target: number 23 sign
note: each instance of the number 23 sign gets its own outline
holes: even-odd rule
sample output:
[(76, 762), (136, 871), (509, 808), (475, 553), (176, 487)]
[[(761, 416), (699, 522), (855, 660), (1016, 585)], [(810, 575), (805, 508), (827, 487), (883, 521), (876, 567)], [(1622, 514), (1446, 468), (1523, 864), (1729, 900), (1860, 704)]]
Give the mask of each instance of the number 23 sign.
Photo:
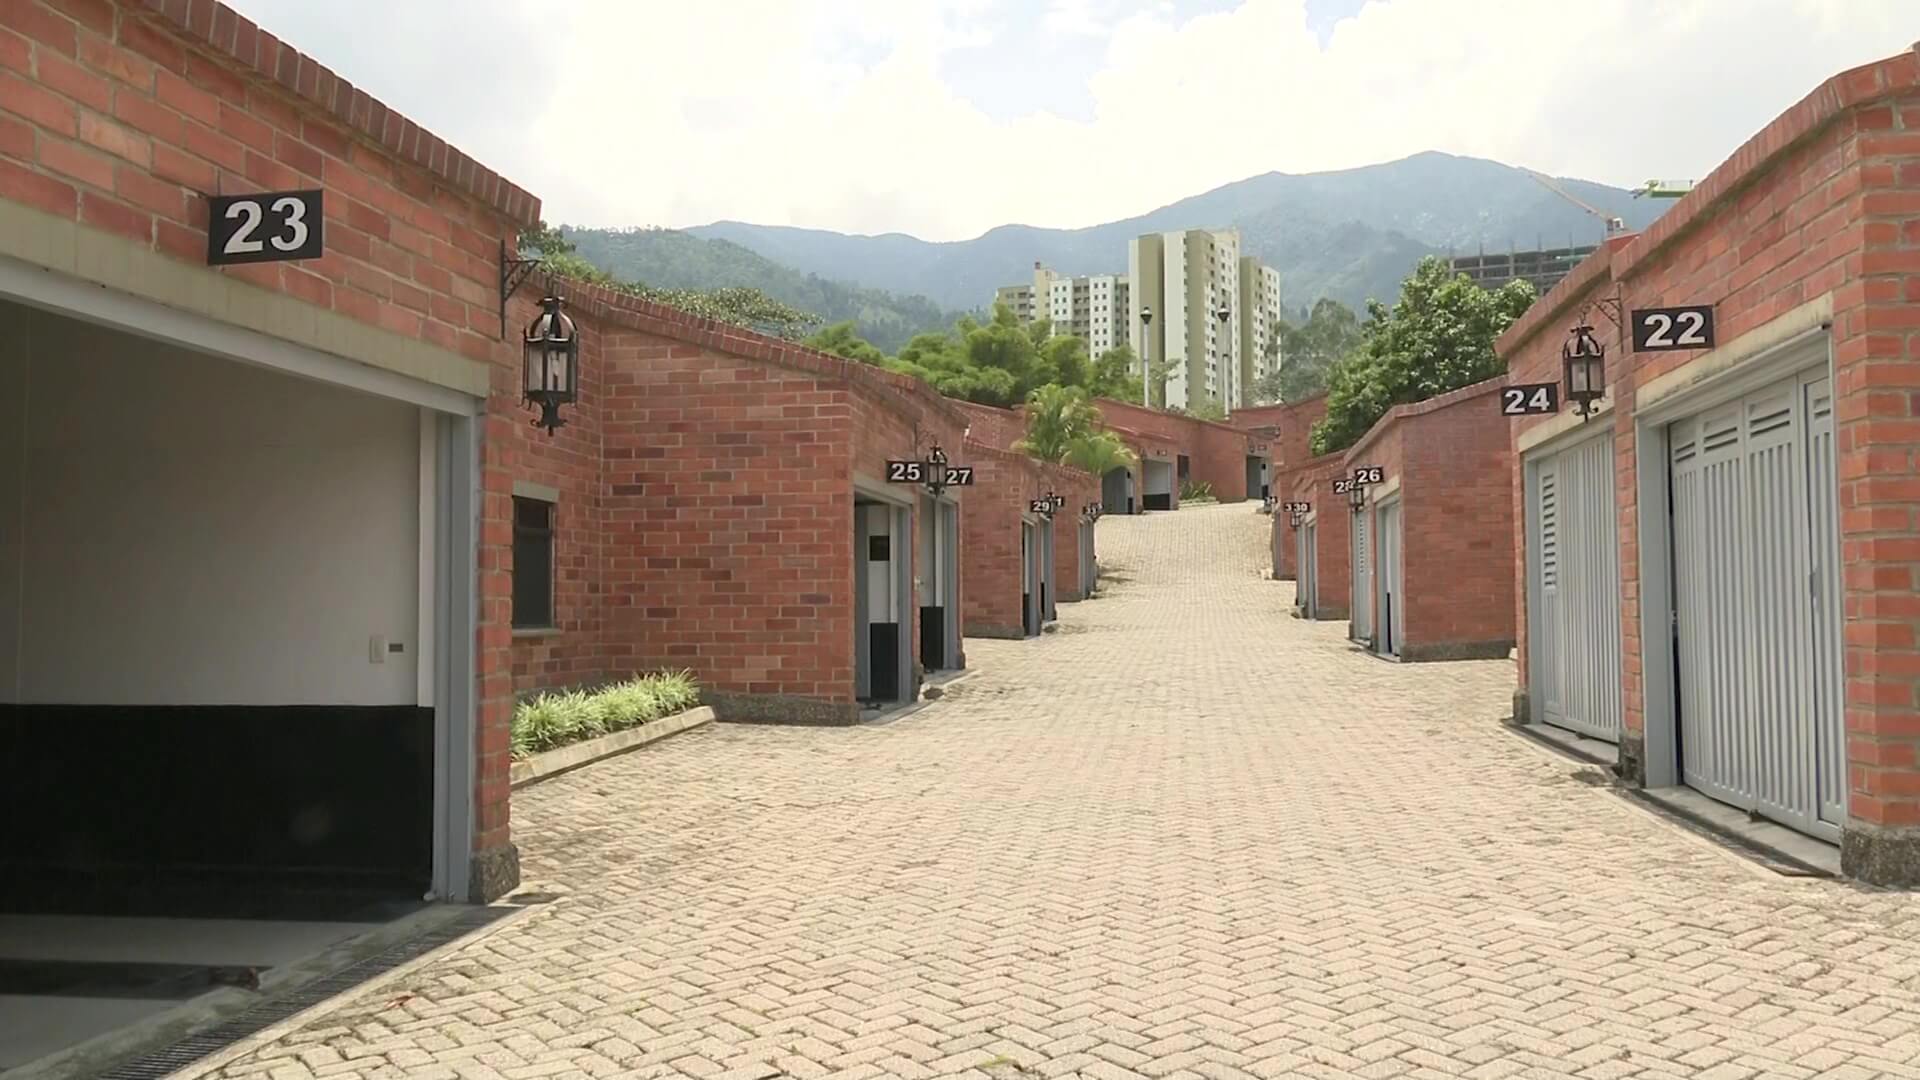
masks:
[(219, 265), (319, 258), (324, 252), (322, 191), (310, 190), (209, 197), (209, 265)]

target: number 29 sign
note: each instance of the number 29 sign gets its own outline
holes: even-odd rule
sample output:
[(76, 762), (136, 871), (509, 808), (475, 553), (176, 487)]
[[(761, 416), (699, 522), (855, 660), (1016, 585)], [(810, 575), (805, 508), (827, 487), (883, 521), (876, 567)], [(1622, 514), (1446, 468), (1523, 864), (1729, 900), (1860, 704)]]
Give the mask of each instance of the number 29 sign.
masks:
[(311, 190), (210, 197), (208, 265), (221, 265), (319, 258), (324, 252), (322, 191)]

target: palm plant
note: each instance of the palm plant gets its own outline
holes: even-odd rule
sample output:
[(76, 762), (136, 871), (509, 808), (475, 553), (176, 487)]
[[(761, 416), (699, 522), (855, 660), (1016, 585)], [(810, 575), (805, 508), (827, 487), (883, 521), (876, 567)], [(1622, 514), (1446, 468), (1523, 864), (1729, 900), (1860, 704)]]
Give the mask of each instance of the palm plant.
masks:
[(1058, 463), (1063, 461), (1074, 439), (1096, 432), (1100, 416), (1082, 387), (1050, 384), (1033, 390), (1026, 410), (1028, 429), (1026, 436), (1014, 443), (1014, 449), (1049, 462)]
[(1071, 440), (1063, 456), (1064, 462), (1098, 476), (1103, 476), (1115, 469), (1130, 468), (1136, 463), (1136, 457), (1120, 438), (1111, 432), (1099, 431), (1081, 435)]

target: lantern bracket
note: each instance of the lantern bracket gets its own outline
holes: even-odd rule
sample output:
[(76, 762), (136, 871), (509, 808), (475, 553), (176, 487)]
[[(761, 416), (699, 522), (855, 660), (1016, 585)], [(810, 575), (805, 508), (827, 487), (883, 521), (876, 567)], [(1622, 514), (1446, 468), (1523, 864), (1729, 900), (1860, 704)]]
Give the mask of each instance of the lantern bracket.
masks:
[(1621, 327), (1622, 307), (1622, 301), (1619, 295), (1595, 297), (1587, 306), (1588, 310), (1598, 310), (1609, 319), (1617, 330)]
[(511, 297), (534, 271), (545, 266), (541, 258), (528, 258), (510, 257), (503, 237), (499, 245), (500, 270), (499, 275), (499, 302), (500, 338), (504, 340), (506, 333), (506, 314), (507, 304)]

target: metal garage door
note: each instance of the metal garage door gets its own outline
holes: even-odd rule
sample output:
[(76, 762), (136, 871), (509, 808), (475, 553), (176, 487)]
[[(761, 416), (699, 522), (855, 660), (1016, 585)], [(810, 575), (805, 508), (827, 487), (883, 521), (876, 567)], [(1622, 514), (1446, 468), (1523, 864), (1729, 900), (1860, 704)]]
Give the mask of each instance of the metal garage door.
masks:
[(1686, 783), (1708, 795), (1806, 832), (1835, 837), (1844, 815), (1844, 745), (1839, 664), (1832, 408), (1828, 379), (1822, 373), (1793, 378), (1671, 425), (1673, 563), (1682, 775)]
[(1365, 642), (1373, 636), (1371, 602), (1373, 585), (1370, 523), (1374, 512), (1353, 514), (1351, 566), (1350, 628), (1353, 640)]
[(1381, 624), (1378, 635), (1377, 650), (1384, 655), (1399, 656), (1404, 633), (1404, 616), (1405, 604), (1403, 592), (1404, 564), (1402, 503), (1398, 499), (1379, 507), (1377, 527), (1379, 550), (1379, 605)]
[(1614, 442), (1610, 434), (1546, 455), (1530, 467), (1529, 500), (1532, 525), (1528, 554), (1530, 578), (1529, 629), (1530, 695), (1545, 722), (1610, 742), (1618, 742), (1621, 724), (1621, 645), (1618, 540), (1615, 512)]
[(1312, 618), (1316, 617), (1316, 580), (1317, 574), (1316, 525), (1308, 521), (1298, 529), (1297, 588), (1296, 605), (1304, 617)]

